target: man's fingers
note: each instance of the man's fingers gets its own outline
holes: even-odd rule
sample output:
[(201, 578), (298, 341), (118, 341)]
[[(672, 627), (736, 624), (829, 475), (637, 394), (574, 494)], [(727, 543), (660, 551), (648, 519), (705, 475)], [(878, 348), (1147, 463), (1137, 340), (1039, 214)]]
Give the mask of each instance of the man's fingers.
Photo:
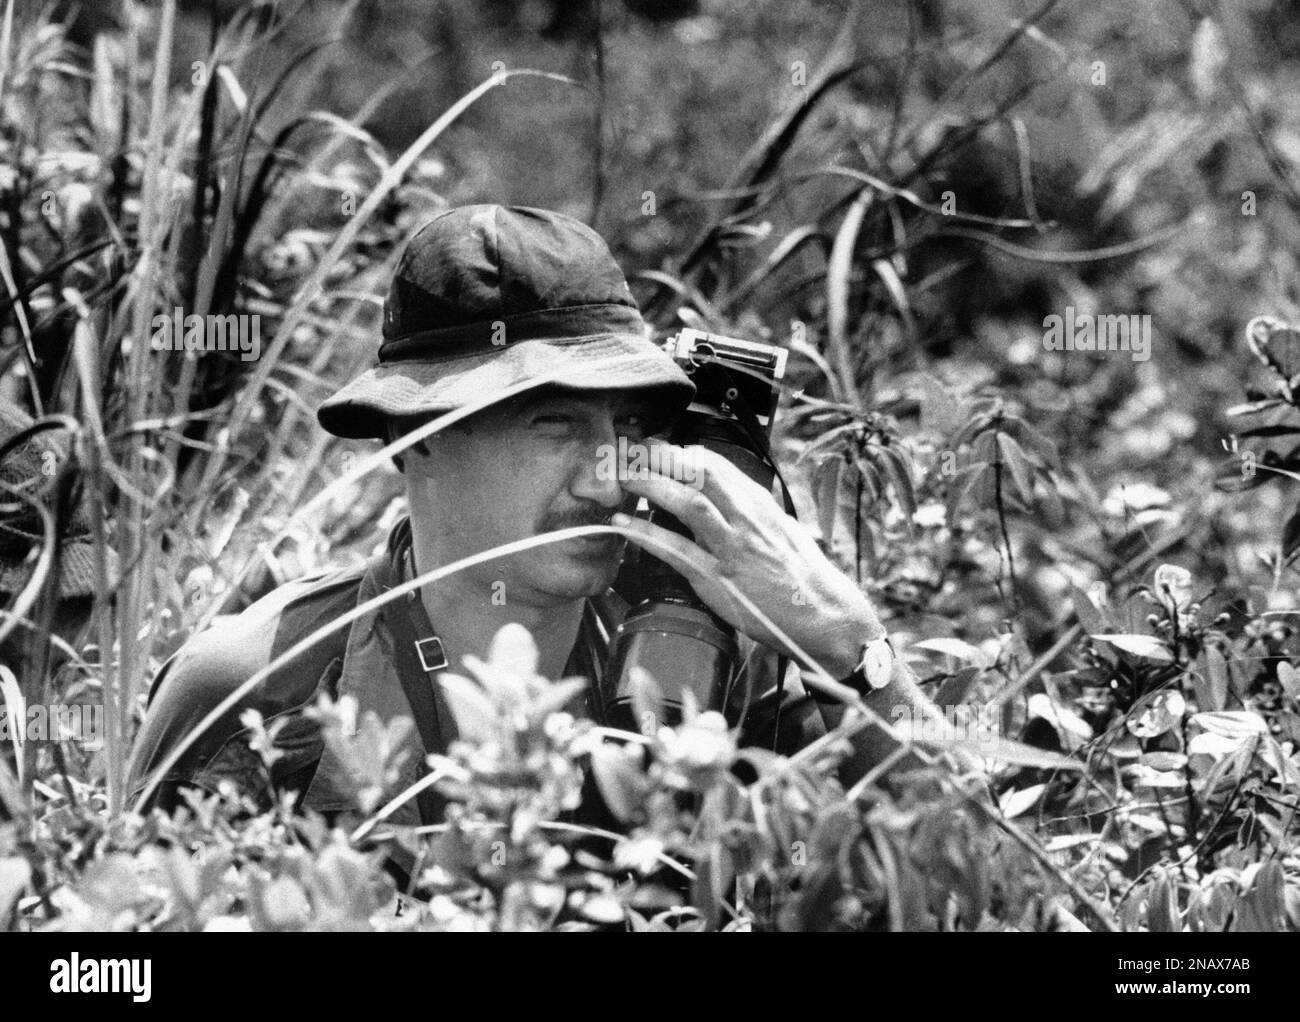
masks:
[(700, 446), (682, 447), (671, 444), (653, 436), (646, 442), (656, 450), (651, 465), (653, 471), (703, 492), (720, 512), (725, 520), (729, 521), (742, 511), (740, 504), (749, 500), (753, 495), (752, 491), (763, 489), (723, 455)]
[(627, 479), (621, 484), (625, 490), (642, 497), (676, 517), (692, 531), (701, 544), (719, 550), (730, 534), (730, 527), (719, 511), (704, 493), (685, 484), (662, 476), (652, 475), (645, 478)]
[(693, 583), (718, 575), (719, 560), (695, 543), (676, 533), (642, 519), (619, 514), (614, 516), (612, 523), (627, 530), (631, 541), (667, 563)]

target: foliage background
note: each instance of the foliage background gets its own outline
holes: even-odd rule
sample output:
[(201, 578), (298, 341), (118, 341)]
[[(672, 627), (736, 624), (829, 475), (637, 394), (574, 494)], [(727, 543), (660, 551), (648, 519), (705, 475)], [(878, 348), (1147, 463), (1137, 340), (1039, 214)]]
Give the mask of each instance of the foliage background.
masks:
[[(493, 747), (523, 758), (539, 743), (618, 784), (690, 802), (691, 813), (629, 818), (639, 837), (593, 852), (558, 839), (557, 762), (543, 756), (528, 794), (501, 804), (469, 780), (463, 835), (508, 826), (510, 876), (491, 875), (491, 844), (424, 854), (455, 864), (428, 882), (450, 900), (412, 913), (413, 926), (716, 925), (731, 880), (782, 890), (771, 913), (726, 902), (734, 926), (1296, 928), (1300, 871), (1295, 852), (1294, 524), (1291, 466), (1300, 146), (1296, 15), (1284, 4), (992, 2), (419, 2), (10, 5), (4, 44), (0, 164), (6, 280), (0, 394), (35, 413), (71, 415), (85, 486), (124, 568), (114, 603), (96, 601), (83, 659), (50, 671), (38, 643), (5, 659), (27, 703), (88, 693), (109, 711), (109, 739), (97, 753), (67, 743), (14, 756), (0, 856), (0, 916), (16, 926), (372, 925), (386, 898), (339, 905), (351, 869), (382, 883), (361, 842), (298, 825), (282, 810), (227, 824), (233, 803), (175, 824), (122, 819), (121, 771), (149, 677), (186, 636), (286, 579), (370, 552), (397, 511), (398, 479), (365, 447), (332, 441), (312, 425), (314, 404), (370, 357), (376, 310), (400, 239), (440, 207), (478, 200), (546, 206), (586, 219), (605, 233), (657, 326), (700, 325), (793, 348), (779, 438), (801, 515), (879, 603), (936, 700), (995, 713), (1001, 735), (1075, 764), (1013, 751), (957, 783), (926, 775), (904, 790), (842, 792), (821, 765), (758, 764), (780, 811), (766, 816), (724, 772), (675, 774), (681, 740), (660, 735), (631, 769), (536, 720)], [(172, 306), (264, 316), (264, 358), (149, 363), (143, 323)], [(1081, 313), (1150, 316), (1152, 358), (1044, 351), (1043, 318), (1069, 306)], [(685, 902), (650, 868), (625, 880), (639, 839), (695, 871)], [(503, 79), (430, 140), (421, 134), (499, 67), (552, 73)], [(22, 613), (49, 632), (50, 586), (38, 584)], [(211, 874), (183, 865), (196, 842), (225, 848)], [(1251, 417), (1225, 410), (1262, 397), (1275, 402)]]

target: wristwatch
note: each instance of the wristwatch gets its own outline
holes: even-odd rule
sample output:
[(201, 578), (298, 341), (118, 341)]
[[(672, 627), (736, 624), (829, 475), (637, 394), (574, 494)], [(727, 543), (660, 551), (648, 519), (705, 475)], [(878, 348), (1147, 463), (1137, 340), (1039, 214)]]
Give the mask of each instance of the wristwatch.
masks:
[(893, 672), (895, 653), (887, 634), (863, 644), (862, 655), (856, 668), (844, 683), (862, 694), (885, 688), (890, 682)]
[[(885, 635), (863, 643), (858, 664), (846, 678), (842, 679), (840, 683), (864, 695), (886, 687), (892, 678), (895, 655), (889, 636)], [(818, 703), (839, 703), (840, 699), (811, 687), (809, 693)]]

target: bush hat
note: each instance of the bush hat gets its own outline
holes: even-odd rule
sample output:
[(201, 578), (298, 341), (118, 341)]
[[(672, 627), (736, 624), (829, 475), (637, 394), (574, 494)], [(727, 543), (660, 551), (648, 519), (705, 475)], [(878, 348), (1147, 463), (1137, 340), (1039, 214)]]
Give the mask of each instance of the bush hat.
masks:
[(502, 399), (535, 386), (551, 385), (590, 390), (654, 389), (657, 429), (668, 424), (687, 408), (695, 389), (687, 375), (651, 338), (622, 272), (600, 235), (575, 219), (539, 208), (470, 205), (446, 210), (417, 231), (401, 256), (385, 304), (377, 364), (327, 399), (318, 410), (319, 423), (332, 434), (347, 438), (385, 438), (388, 417), (445, 413), (500, 392)]

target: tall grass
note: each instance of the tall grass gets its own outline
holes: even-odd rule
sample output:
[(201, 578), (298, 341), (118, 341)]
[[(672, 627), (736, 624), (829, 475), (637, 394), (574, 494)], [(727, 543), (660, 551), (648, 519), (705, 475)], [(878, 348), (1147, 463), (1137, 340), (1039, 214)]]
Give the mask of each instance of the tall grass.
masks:
[[(78, 461), (94, 504), (107, 515), (92, 515), (100, 585), (94, 613), (98, 677), (108, 723), (103, 762), (109, 812), (121, 810), (132, 726), (150, 676), (178, 640), (245, 602), (247, 589), (298, 523), (322, 530), (321, 510), (385, 462), (381, 451), (334, 476), (327, 455), (332, 445), (304, 417), (328, 372), (349, 371), (370, 353), (357, 341), (371, 325), (399, 238), (372, 220), (407, 180), (416, 162), (471, 105), (515, 77), (532, 76), (575, 85), (561, 75), (524, 70), (499, 71), (455, 102), (392, 161), (362, 128), (325, 111), (306, 112), (268, 139), (264, 125), (289, 74), (308, 74), (319, 47), (309, 47), (275, 80), (266, 75), (267, 47), (278, 28), (264, 30), (251, 12), (223, 27), (191, 88), (176, 86), (171, 59), (177, 5), (166, 0), (155, 10), (129, 3), (123, 38), (98, 41), (90, 61), (65, 45), (58, 26), (40, 17), (13, 36), (13, 4), (7, 6), (0, 66), (0, 103), (32, 153), (69, 151), (68, 170), (16, 167), (27, 186), (25, 216), (10, 228), (0, 265), (23, 336), (31, 403), (38, 412), (69, 411), (78, 424)], [(960, 132), (944, 136), (894, 184), (856, 168), (831, 166), (782, 178), (802, 127), (818, 105), (859, 70), (857, 13), (851, 10), (799, 102), (780, 116), (739, 162), (729, 189), (739, 196), (702, 230), (681, 263), (681, 275), (647, 273), (671, 298), (652, 298), (648, 309), (663, 320), (688, 314), (723, 332), (798, 251), (815, 244), (824, 251), (829, 362), (810, 344), (791, 345), (821, 370), (832, 403), (851, 419), (864, 417), (871, 395), (850, 327), (864, 308), (884, 304), (909, 319), (908, 297), (895, 268), (908, 236), (896, 228), (899, 206), (925, 217), (935, 212), (905, 185), (960, 142)], [(329, 173), (328, 158), (349, 147), (364, 152), (379, 174), (353, 213), (327, 218), (318, 251), (288, 293), (268, 295), (247, 282), (246, 266), (274, 241), (264, 231)], [(151, 323), (177, 304), (198, 315), (256, 311), (275, 320), (271, 341), (256, 363), (151, 351)], [(812, 223), (798, 227), (764, 257), (751, 256), (745, 234), (784, 189), (837, 174), (849, 187)], [(92, 211), (37, 252), (31, 238), (47, 225), (31, 206), (38, 195), (69, 193), (89, 187)], [(75, 136), (47, 137), (37, 116), (51, 87), (77, 98), (94, 147), (78, 151)], [(63, 351), (59, 386), (39, 387), (36, 363)], [(854, 275), (866, 234), (877, 247), (868, 281)], [(890, 140), (914, 137), (897, 106)], [(1029, 221), (967, 217), (971, 221), (1009, 230)], [(1004, 55), (1031, 22), (1015, 26), (995, 52)], [(377, 254), (368, 264), (356, 252), (364, 231)], [(960, 81), (959, 93), (997, 61), (991, 58)], [(293, 149), (308, 128), (324, 136)], [(116, 552), (121, 571), (109, 578), (110, 548)], [(901, 497), (909, 484), (889, 463)], [(33, 304), (39, 304), (41, 330), (32, 332)], [(300, 464), (286, 479), (286, 461)]]
[[(93, 56), (75, 51), (47, 15), (16, 21), (10, 0), (0, 38), (0, 110), (16, 138), (9, 152), (17, 212), (0, 247), (0, 272), (22, 339), (26, 401), (38, 415), (69, 412), (78, 469), (88, 494), (100, 582), (91, 627), (98, 661), (88, 666), (106, 708), (103, 781), (110, 814), (123, 809), (131, 736), (150, 677), (184, 635), (242, 604), (276, 549), (300, 521), (319, 533), (328, 525), (312, 515), (384, 461), (375, 457), (334, 479), (340, 460), (306, 414), (337, 378), (372, 356), (371, 330), (397, 251), (398, 229), (374, 219), (410, 182), (415, 161), (476, 101), (515, 78), (538, 77), (572, 85), (560, 75), (519, 69), (494, 74), (454, 104), (391, 162), (358, 121), (373, 105), (349, 121), (327, 111), (306, 111), (272, 136), (267, 132), (284, 84), (291, 76), (311, 75), (320, 44), (309, 47), (272, 78), (266, 52), (279, 28), (266, 29), (250, 9), (223, 27), (189, 81), (171, 63), (177, 4), (126, 4), (124, 34), (97, 40)], [(180, 305), (185, 314), (255, 314), (272, 321), (269, 342), (253, 365), (217, 353), (157, 352), (151, 347), (154, 317)], [(256, 262), (282, 240), (270, 232), (292, 222), (296, 203), (308, 209), (300, 221), (323, 242), (288, 294), (270, 293), (256, 281)], [(10, 611), (5, 628), (16, 627), (51, 589), (57, 544), (51, 521), (32, 583)], [(354, 149), (374, 157), (379, 177), (341, 214), (344, 182), (331, 179), (335, 162)], [(80, 131), (55, 132), (41, 115), (54, 99), (73, 103)], [(23, 670), (28, 701), (46, 699), (43, 673), (31, 662)], [(23, 775), (29, 796), (33, 770)]]
[[(0, 30), (0, 118), (6, 131), (0, 164), (7, 221), (0, 233), (0, 304), (16, 342), (3, 349), (0, 378), (42, 421), (75, 437), (73, 462), (88, 498), (99, 583), (87, 643), (38, 642), (19, 669), (16, 701), (49, 702), (57, 695), (47, 664), (51, 644), (70, 654), (77, 681), (98, 691), (109, 723), (102, 758), (88, 784), (65, 767), (42, 773), (29, 743), (15, 775), (0, 755), (0, 809), (10, 816), (32, 813), (42, 800), (99, 798), (110, 820), (123, 808), (131, 738), (149, 679), (180, 642), (275, 582), (277, 560), (304, 533), (328, 547), (332, 506), (370, 483), (360, 516), (378, 512), (395, 487), (374, 480), (392, 454), (475, 410), (465, 408), (362, 458), (353, 459), (311, 422), (311, 410), (332, 384), (372, 356), (377, 312), (403, 233), (383, 213), (414, 199), (417, 162), (468, 109), (517, 77), (575, 86), (564, 76), (529, 70), (499, 71), (464, 94), (394, 157), (362, 127), (381, 96), (347, 119), (319, 110), (278, 117), (286, 81), (322, 73), (316, 62), (329, 40), (312, 44), (271, 74), (269, 51), (284, 22), (264, 26), (251, 11), (222, 26), (195, 78), (173, 66), (176, 2), (125, 3), (125, 30), (78, 53), (48, 17), (20, 18), (8, 0)], [(922, 491), (954, 513), (982, 501), (964, 538), (985, 530), (1004, 553), (993, 584), (1016, 586), (1010, 518), (1055, 491), (1050, 449), (996, 399), (986, 407), (952, 399), (952, 447), (991, 447), (991, 461), (966, 466), (989, 490), (923, 477), (893, 412), (916, 415), (915, 400), (891, 387), (899, 369), (927, 367), (918, 307), (960, 260), (917, 280), (908, 261), (928, 243), (947, 238), (1022, 260), (1067, 264), (1125, 256), (1168, 239), (1173, 229), (1088, 251), (1045, 252), (1026, 133), (1014, 116), (1044, 79), (1027, 75), (990, 101), (971, 97), (1058, 6), (1051, 0), (1005, 29), (917, 115), (903, 101), (924, 44), (913, 25), (880, 147), (844, 136), (834, 158), (803, 159), (799, 139), (864, 67), (862, 23), (854, 5), (806, 87), (743, 157), (680, 260), (640, 276), (653, 290), (645, 306), (662, 327), (682, 322), (735, 334), (763, 333), (762, 313), (794, 295), (808, 312), (809, 335), (767, 333), (794, 352), (783, 439), (813, 462), (822, 537), (860, 577), (881, 564), (871, 537), (910, 528)], [(1009, 123), (1020, 177), (1020, 205), (1008, 215), (939, 207), (935, 176), (987, 129)], [(179, 305), (189, 314), (259, 314), (271, 324), (260, 360), (151, 350), (152, 318)], [(1047, 667), (1086, 633), (1080, 621), (1038, 658), (946, 672), (942, 686), (955, 702), (989, 685), (991, 706), (1004, 709), (1033, 683), (1054, 692)], [(22, 629), (48, 634), (59, 576), (59, 523), (67, 508), (41, 512), (44, 535), (29, 584), (0, 618), (0, 636)], [(961, 789), (953, 797), (1056, 878), (1101, 929), (1115, 926), (1110, 913), (1031, 836)], [(1093, 765), (1000, 739), (996, 759), (1031, 769), (1084, 775), (1094, 790)], [(833, 733), (790, 759), (800, 769), (870, 723), (891, 730), (860, 704)], [(821, 198), (783, 236), (771, 237), (765, 218), (775, 206), (810, 191)], [(387, 600), (502, 550), (441, 568), (327, 625), (280, 660)], [(1179, 532), (1105, 574), (1116, 585), (1184, 539)], [(338, 164), (350, 153), (369, 171), (362, 196)], [(264, 273), (269, 255), (306, 253), (287, 274)], [(857, 699), (822, 672), (809, 683), (850, 703)], [(894, 757), (846, 793), (855, 806)], [(1023, 502), (1005, 500), (1004, 481), (1024, 480)], [(392, 802), (353, 833), (364, 836), (398, 803)], [(270, 665), (226, 701), (231, 705), (275, 666)], [(218, 707), (187, 738), (193, 742), (221, 713)], [(784, 764), (761, 783), (785, 783)], [(895, 755), (916, 751), (904, 738)]]

